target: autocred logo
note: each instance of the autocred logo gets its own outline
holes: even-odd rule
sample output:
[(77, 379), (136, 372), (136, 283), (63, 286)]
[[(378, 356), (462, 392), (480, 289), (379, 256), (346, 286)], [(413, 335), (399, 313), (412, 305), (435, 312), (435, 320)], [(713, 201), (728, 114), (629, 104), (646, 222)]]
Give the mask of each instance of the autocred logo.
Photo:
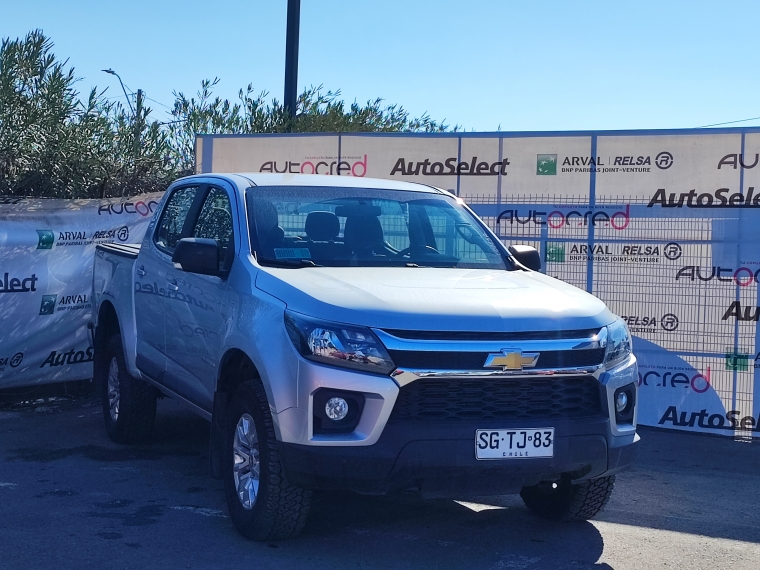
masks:
[(158, 206), (158, 202), (153, 200), (141, 201), (125, 201), (117, 203), (101, 204), (98, 209), (98, 215), (113, 215), (136, 214), (142, 217), (150, 216)]
[(741, 287), (747, 287), (758, 282), (760, 278), (760, 269), (754, 271), (747, 267), (741, 267), (737, 269), (714, 266), (710, 268), (702, 268), (698, 266), (685, 266), (677, 271), (675, 278), (676, 282), (682, 279), (693, 281), (709, 282), (715, 280), (719, 282), (735, 284)]
[(731, 167), (736, 170), (739, 165), (743, 169), (752, 169), (756, 167), (760, 161), (760, 154), (756, 153), (752, 164), (748, 164), (745, 160), (743, 153), (741, 154), (735, 153), (737, 154), (727, 154), (719, 160), (717, 167), (718, 170), (723, 166)]
[(642, 374), (641, 369), (639, 371), (639, 378), (638, 385), (653, 388), (675, 388), (687, 390), (689, 389), (696, 393), (701, 394), (707, 392), (711, 386), (711, 370), (709, 365), (704, 373), (698, 372), (694, 376), (690, 373), (669, 371), (662, 373), (655, 370), (650, 370)]
[(537, 226), (548, 225), (550, 229), (579, 228), (590, 226), (601, 227), (609, 227), (616, 230), (621, 231), (627, 228), (630, 222), (630, 205), (625, 205), (619, 210), (596, 209), (583, 211), (570, 207), (553, 206), (558, 209), (542, 211), (531, 209), (523, 216), (518, 209), (508, 209), (501, 212), (497, 217), (497, 225), (504, 221), (512, 225), (533, 225)]
[(665, 208), (760, 208), (760, 193), (756, 193), (754, 187), (750, 186), (745, 194), (738, 192), (731, 193), (730, 188), (721, 188), (711, 192), (697, 193), (697, 189), (693, 189), (688, 192), (677, 193), (673, 192), (667, 193), (665, 189), (661, 188), (657, 190), (648, 203), (647, 207), (651, 208), (657, 206)]
[(678, 406), (669, 406), (657, 424), (662, 425), (669, 424), (675, 427), (698, 427), (713, 430), (735, 430), (760, 431), (760, 413), (757, 419), (738, 410), (733, 410), (722, 413), (709, 414), (706, 408), (698, 412), (690, 411), (679, 411)]
[(659, 323), (659, 328), (667, 332), (673, 332), (677, 330), (680, 323), (678, 317), (672, 313), (668, 313), (659, 318), (652, 316), (621, 316), (626, 322), (631, 333), (648, 333), (657, 332)]
[(6, 367), (10, 366), (10, 368), (16, 368), (22, 363), (24, 355), (22, 352), (16, 352), (13, 356), (9, 357), (0, 357), (0, 372), (5, 371)]
[(348, 156), (344, 157), (326, 156), (317, 156), (307, 157), (302, 163), (288, 160), (282, 162), (274, 160), (265, 161), (259, 168), (259, 172), (300, 174), (341, 175), (359, 177), (366, 177), (368, 160), (366, 154), (362, 156)]
[(495, 161), (484, 161), (473, 155), (470, 159), (461, 160), (456, 157), (450, 157), (438, 161), (428, 158), (416, 161), (403, 158), (398, 158), (390, 172), (390, 176), (398, 174), (408, 176), (418, 175), (427, 176), (504, 176), (508, 175), (507, 168), (510, 164), (509, 158), (505, 158)]

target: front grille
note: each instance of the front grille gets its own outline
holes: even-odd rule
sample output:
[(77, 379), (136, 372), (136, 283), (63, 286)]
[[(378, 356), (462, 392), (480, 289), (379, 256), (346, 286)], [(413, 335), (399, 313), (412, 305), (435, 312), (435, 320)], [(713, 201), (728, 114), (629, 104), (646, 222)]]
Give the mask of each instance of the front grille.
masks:
[(601, 386), (594, 377), (566, 377), (458, 379), (421, 378), (401, 388), (390, 421), (412, 421), (521, 420), (560, 419), (591, 417), (601, 414)]
[[(477, 370), (483, 368), (489, 354), (488, 352), (469, 352), (415, 351), (389, 350), (389, 354), (397, 367), (427, 370)], [(567, 367), (578, 367), (595, 366), (601, 364), (604, 357), (605, 348), (595, 349), (559, 351), (541, 351), (535, 369), (547, 369)]]
[(569, 330), (537, 331), (501, 332), (467, 331), (441, 331), (382, 329), (386, 333), (398, 338), (410, 340), (437, 340), (460, 341), (514, 341), (568, 339), (580, 339), (589, 338), (599, 333), (599, 329)]

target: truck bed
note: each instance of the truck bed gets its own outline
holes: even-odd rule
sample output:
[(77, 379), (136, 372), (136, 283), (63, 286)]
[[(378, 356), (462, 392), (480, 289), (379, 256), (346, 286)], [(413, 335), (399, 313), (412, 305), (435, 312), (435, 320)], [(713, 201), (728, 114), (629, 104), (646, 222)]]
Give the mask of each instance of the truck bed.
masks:
[(124, 257), (133, 259), (137, 258), (138, 254), (140, 250), (141, 244), (122, 244), (111, 243), (107, 244), (100, 244), (96, 245), (96, 250), (102, 251)]

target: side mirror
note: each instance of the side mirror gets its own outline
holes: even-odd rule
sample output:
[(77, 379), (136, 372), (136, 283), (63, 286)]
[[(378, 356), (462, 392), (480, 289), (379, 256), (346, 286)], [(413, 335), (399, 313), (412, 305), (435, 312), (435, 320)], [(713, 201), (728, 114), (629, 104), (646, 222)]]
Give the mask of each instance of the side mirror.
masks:
[(177, 244), (172, 257), (172, 262), (180, 267), (183, 271), (200, 274), (220, 276), (219, 263), (219, 249), (216, 240), (205, 238), (182, 238)]
[(508, 249), (510, 253), (518, 263), (531, 270), (536, 271), (540, 271), (541, 267), (541, 261), (539, 253), (535, 248), (525, 245), (510, 245)]

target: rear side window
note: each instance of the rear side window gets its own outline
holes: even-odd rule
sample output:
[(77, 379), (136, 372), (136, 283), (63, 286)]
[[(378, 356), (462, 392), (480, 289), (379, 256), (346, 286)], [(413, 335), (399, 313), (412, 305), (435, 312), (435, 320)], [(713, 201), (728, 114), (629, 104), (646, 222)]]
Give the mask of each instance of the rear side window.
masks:
[(172, 253), (177, 243), (182, 236), (182, 232), (188, 215), (198, 190), (198, 186), (180, 188), (174, 191), (167, 201), (155, 239), (155, 242), (157, 246)]
[(226, 257), (232, 253), (231, 240), (233, 230), (231, 206), (227, 193), (221, 189), (212, 187), (209, 191), (204, 202), (192, 233), (192, 237), (201, 238), (207, 238), (216, 240), (219, 250), (220, 269), (224, 269), (227, 261)]

